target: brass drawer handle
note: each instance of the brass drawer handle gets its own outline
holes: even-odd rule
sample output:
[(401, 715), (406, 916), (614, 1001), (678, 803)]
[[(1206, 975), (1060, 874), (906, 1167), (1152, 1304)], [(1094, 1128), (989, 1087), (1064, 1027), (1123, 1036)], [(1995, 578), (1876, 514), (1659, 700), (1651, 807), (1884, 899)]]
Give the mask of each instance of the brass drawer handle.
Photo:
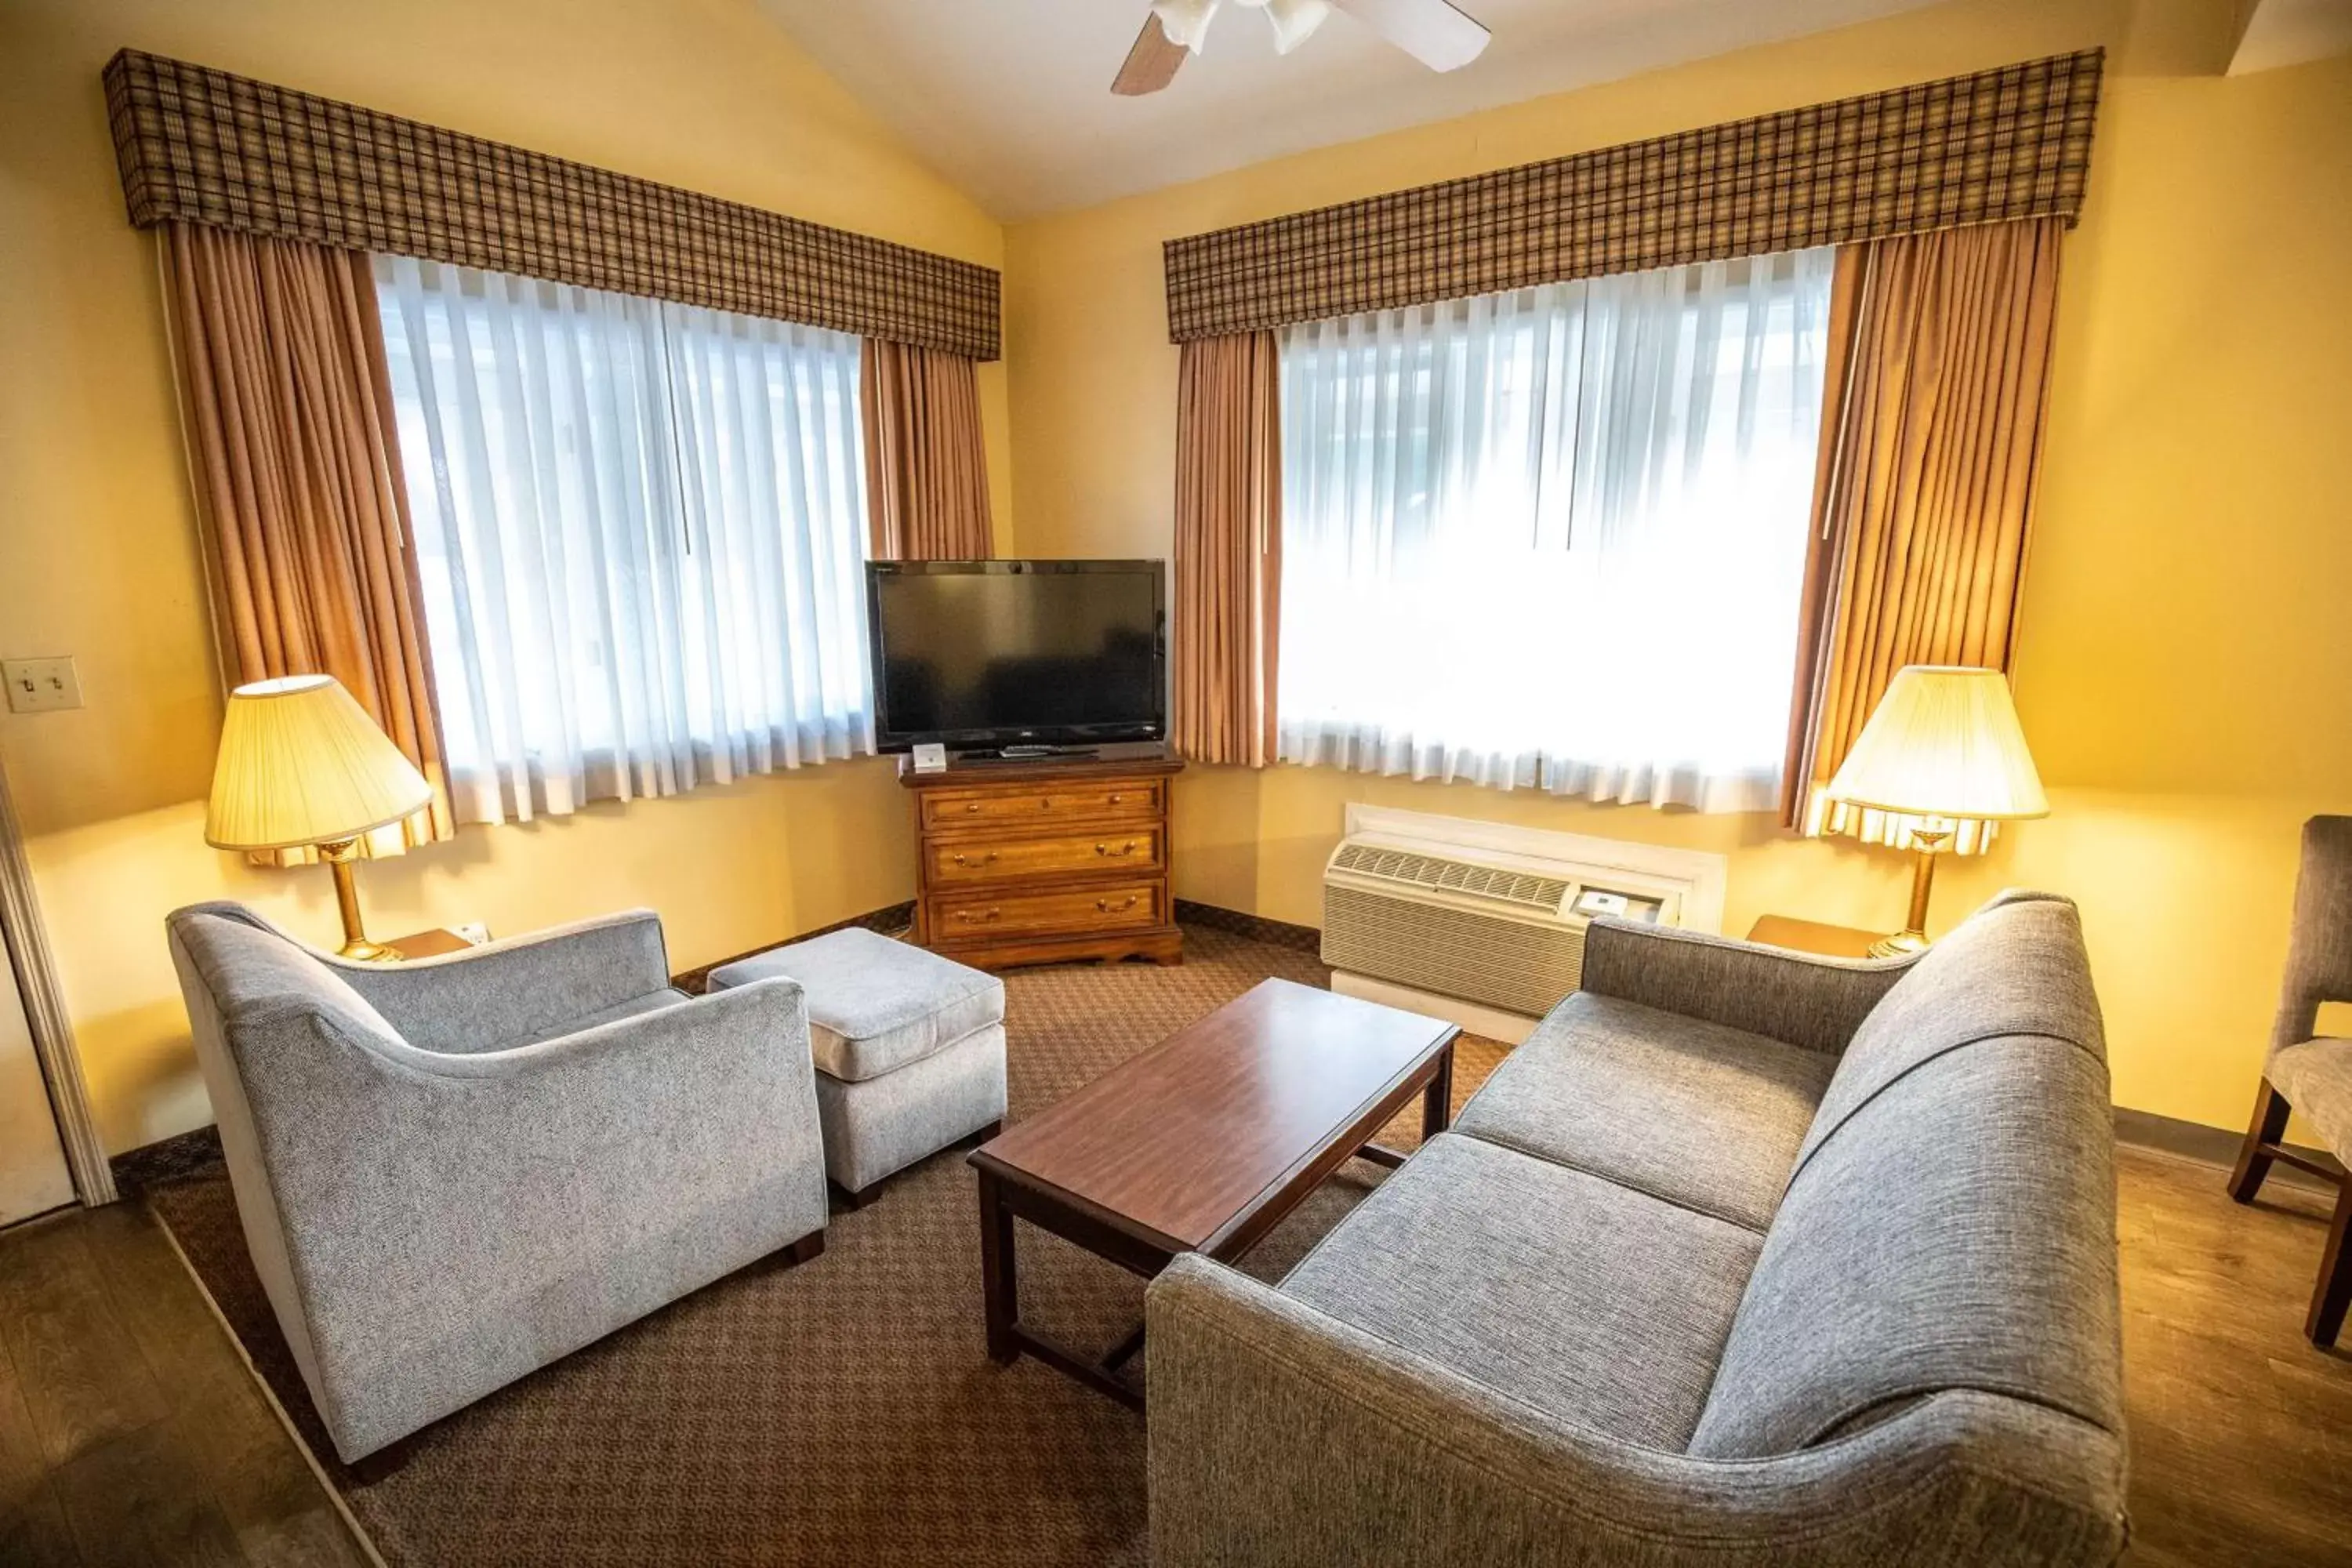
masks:
[(986, 923), (995, 921), (1001, 918), (1001, 909), (992, 908), (984, 911), (976, 913), (969, 910), (960, 910), (955, 912), (955, 918), (960, 921), (966, 923)]
[(1113, 858), (1121, 858), (1132, 855), (1139, 847), (1138, 841), (1129, 839), (1116, 849), (1111, 848), (1107, 843), (1098, 842), (1095, 847), (1095, 851), (1099, 856)]
[(1123, 795), (1119, 794), (1112, 794), (1108, 796), (1108, 804), (1115, 805), (1123, 803)]
[(999, 858), (997, 851), (988, 851), (976, 859), (960, 852), (954, 853), (951, 858), (954, 864), (961, 867), (982, 866), (995, 861)]
[(1129, 895), (1116, 906), (1108, 899), (1097, 899), (1096, 905), (1097, 910), (1105, 913), (1117, 912), (1123, 912), (1135, 907), (1139, 900), (1139, 896)]
[(967, 814), (978, 814), (983, 809), (982, 802), (973, 801), (966, 803), (964, 808)]

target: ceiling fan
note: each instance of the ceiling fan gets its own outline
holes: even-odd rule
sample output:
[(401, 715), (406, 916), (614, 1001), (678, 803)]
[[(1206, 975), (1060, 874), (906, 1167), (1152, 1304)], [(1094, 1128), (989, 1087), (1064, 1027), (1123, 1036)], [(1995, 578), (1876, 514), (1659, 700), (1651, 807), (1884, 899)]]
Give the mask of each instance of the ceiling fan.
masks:
[[(1262, 11), (1272, 26), (1277, 53), (1287, 54), (1314, 33), (1335, 8), (1346, 11), (1397, 47), (1436, 71), (1450, 71), (1475, 60), (1489, 40), (1488, 29), (1444, 0), (1233, 0), (1237, 6)], [(1118, 96), (1143, 96), (1166, 89), (1189, 54), (1198, 52), (1222, 0), (1157, 0), (1111, 89)]]

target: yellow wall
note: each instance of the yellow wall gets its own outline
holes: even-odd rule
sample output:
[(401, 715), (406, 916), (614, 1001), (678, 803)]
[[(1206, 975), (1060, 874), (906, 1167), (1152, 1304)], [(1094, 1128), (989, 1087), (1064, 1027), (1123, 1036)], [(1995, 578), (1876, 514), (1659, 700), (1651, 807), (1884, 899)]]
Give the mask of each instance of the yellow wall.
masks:
[[(996, 266), (1003, 239), (998, 224), (913, 159), (748, 0), (404, 0), (326, 5), (285, 0), (6, 0), (0, 4), (0, 656), (75, 655), (88, 705), (77, 713), (0, 717), (0, 752), (28, 833), (39, 893), (105, 1138), (120, 1151), (209, 1121), (161, 932), (167, 910), (203, 897), (242, 897), (315, 939), (336, 929), (323, 873), (259, 873), (202, 846), (200, 826), (220, 704), (161, 323), (152, 241), (125, 223), (98, 73), (115, 48), (131, 45)], [(908, 896), (913, 872), (906, 809), (888, 763), (867, 761), (526, 828), (487, 829), (361, 874), (376, 931), (479, 919), (508, 933), (641, 903), (663, 911), (676, 963), (696, 964)], [(994, 365), (982, 378), (1001, 538), (1011, 537), (1005, 374)]]
[[(1008, 279), (1020, 549), (1025, 553), (1164, 554), (1169, 548), (1177, 353), (1166, 343), (1160, 243), (1166, 238), (1400, 187), (2095, 44), (2111, 51), (2086, 211), (2068, 247), (2049, 455), (2017, 685), (2022, 714), (2053, 794), (2053, 816), (2015, 828), (1990, 858), (1947, 867), (1936, 911), (1940, 926), (2007, 883), (2053, 887), (2082, 900), (2109, 1028), (2120, 1104), (2218, 1125), (2242, 1124), (2276, 993), (2300, 822), (2312, 812), (2352, 810), (2352, 649), (2343, 631), (2352, 546), (2340, 458), (2352, 408), (2352, 59), (2223, 80), (2231, 8), (2184, 0), (1959, 0), (1957, 4), (1266, 164), (1008, 231)], [(1353, 799), (1720, 850), (1731, 858), (1727, 930), (1769, 910), (1883, 929), (1900, 914), (1905, 868), (1890, 852), (1789, 838), (1764, 816), (1708, 817), (1281, 767), (1261, 774), (1194, 769), (1176, 793), (1179, 894), (1297, 921), (1319, 922), (1318, 871)]]
[[(0, 0), (0, 656), (75, 654), (89, 701), (79, 713), (0, 719), (0, 742), (106, 1138), (124, 1149), (207, 1121), (159, 929), (167, 909), (201, 897), (241, 897), (315, 938), (334, 929), (323, 875), (257, 871), (202, 847), (199, 827), (219, 704), (147, 239), (123, 224), (96, 73), (128, 43), (1006, 268), (1011, 365), (982, 374), (1000, 542), (1031, 554), (1167, 552), (1176, 354), (1164, 341), (1160, 240), (1313, 205), (2099, 42), (2112, 50), (2088, 210), (2070, 247), (2047, 486), (2030, 584), (2019, 696), (2056, 813), (2014, 831), (1991, 858), (1947, 869), (1939, 921), (2011, 881), (2059, 888), (2084, 902), (2124, 1104), (2227, 1126), (2242, 1117), (2283, 955), (2296, 824), (2315, 810), (2352, 810), (2352, 658), (2341, 638), (2352, 533), (2331, 469), (2352, 416), (2352, 61), (2223, 80), (2229, 7), (2186, 0), (1972, 0), (1251, 169), (1007, 232), (920, 166), (744, 0), (423, 0), (325, 7), (286, 0)], [(362, 872), (376, 930), (478, 919), (510, 932), (637, 903), (662, 910), (677, 964), (693, 964), (908, 895), (912, 852), (890, 765), (869, 761), (526, 827), (490, 829)], [(1731, 856), (1730, 929), (1766, 910), (1882, 925), (1900, 908), (1902, 866), (1886, 852), (1789, 839), (1761, 816), (1705, 817), (1281, 768), (1261, 774), (1195, 769), (1177, 791), (1181, 893), (1295, 921), (1318, 919), (1317, 874), (1351, 798), (1718, 849)]]

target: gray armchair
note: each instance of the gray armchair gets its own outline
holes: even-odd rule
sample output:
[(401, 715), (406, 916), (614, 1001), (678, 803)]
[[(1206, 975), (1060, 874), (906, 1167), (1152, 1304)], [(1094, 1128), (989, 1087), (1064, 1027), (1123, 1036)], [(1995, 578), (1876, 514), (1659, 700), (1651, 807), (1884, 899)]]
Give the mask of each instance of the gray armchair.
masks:
[(2318, 1008), (2323, 1002), (2352, 1002), (2352, 816), (2316, 816), (2305, 825), (2282, 1001), (2253, 1114), (2229, 1189), (2239, 1203), (2251, 1203), (2275, 1160), (2284, 1160), (2337, 1184), (2338, 1195), (2305, 1325), (2306, 1336), (2322, 1348), (2335, 1344), (2352, 1299), (2352, 1250), (2346, 1242), (2352, 1222), (2352, 1181), (2283, 1145), (2291, 1110), (2298, 1109), (2338, 1160), (2352, 1156), (2352, 1038), (2315, 1037)]
[(799, 986), (776, 979), (693, 1000), (670, 988), (658, 919), (628, 913), (403, 965), (356, 964), (305, 947), (237, 904), (213, 903), (176, 910), (166, 922), (251, 1256), (320, 1415), (346, 1462), (369, 1454), (677, 1298), (780, 1248), (797, 1262), (821, 1250), (826, 1200), (806, 1016)]

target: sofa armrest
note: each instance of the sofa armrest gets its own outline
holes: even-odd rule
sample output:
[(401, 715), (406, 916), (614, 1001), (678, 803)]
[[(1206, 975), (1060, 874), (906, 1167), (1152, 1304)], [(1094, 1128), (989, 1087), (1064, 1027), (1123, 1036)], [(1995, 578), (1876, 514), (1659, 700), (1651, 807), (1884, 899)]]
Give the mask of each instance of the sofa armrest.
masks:
[(1937, 1394), (1837, 1441), (1768, 1459), (1714, 1460), (1632, 1447), (1533, 1408), (1195, 1255), (1167, 1269), (1148, 1290), (1149, 1475), (1153, 1568), (1335, 1563), (1402, 1568), (1436, 1563), (1588, 1568), (1637, 1562), (1655, 1567), (1881, 1563), (2028, 1564), (2111, 1563), (2124, 1544), (2122, 1444), (2111, 1434), (2028, 1403), (1970, 1392)]
[(317, 1346), (320, 1408), (342, 1453), (363, 1453), (637, 1315), (825, 1226), (826, 1195), (804, 1001), (798, 984), (778, 978), (544, 1041), (498, 1051), (436, 1056), (391, 1038), (353, 1039), (313, 1010), (243, 1019), (239, 1060), (302, 1311)]
[(671, 984), (660, 922), (654, 911), (639, 910), (576, 922), (435, 957), (388, 964), (331, 960), (336, 972), (411, 1043), (430, 1052), (474, 1052), (531, 1037), (561, 1024), (665, 988)]
[(1860, 1023), (1913, 962), (1916, 955), (1874, 960), (1832, 959), (1679, 929), (1602, 918), (1592, 921), (1586, 938), (1580, 989), (1833, 1054), (1842, 1053)]
[[(529, 1089), (529, 1079), (571, 1070), (595, 1080), (625, 1071), (631, 1060), (644, 1056), (648, 1072), (669, 1087), (689, 1090), (710, 1089), (710, 1058), (725, 1061), (761, 1050), (757, 1040), (800, 1041), (806, 1056), (805, 996), (798, 982), (779, 977), (684, 1001), (560, 1036), (496, 1048), (439, 1052), (392, 1038), (351, 1039), (343, 1043), (387, 1063), (427, 1078), (450, 1080), (514, 1080)], [(759, 1073), (773, 1070), (771, 1063), (745, 1063)]]

